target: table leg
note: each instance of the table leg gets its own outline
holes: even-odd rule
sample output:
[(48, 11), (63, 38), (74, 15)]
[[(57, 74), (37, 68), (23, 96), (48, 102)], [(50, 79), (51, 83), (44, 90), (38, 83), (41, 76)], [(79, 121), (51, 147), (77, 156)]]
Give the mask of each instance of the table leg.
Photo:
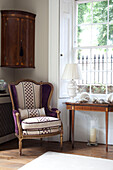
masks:
[(72, 148), (74, 148), (74, 107), (73, 105), (72, 112)]
[(108, 108), (106, 108), (106, 152), (108, 152)]
[(69, 140), (71, 143), (71, 133), (72, 121), (72, 112), (73, 111), (69, 110)]

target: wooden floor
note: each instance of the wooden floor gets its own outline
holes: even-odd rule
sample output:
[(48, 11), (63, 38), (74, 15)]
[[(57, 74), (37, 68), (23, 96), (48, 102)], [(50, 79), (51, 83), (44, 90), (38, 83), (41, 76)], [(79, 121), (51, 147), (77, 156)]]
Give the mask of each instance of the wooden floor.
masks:
[(104, 145), (98, 145), (97, 147), (93, 146), (87, 146), (87, 143), (79, 142), (75, 142), (75, 147), (73, 150), (70, 142), (64, 142), (63, 145), (63, 149), (61, 152), (60, 147), (60, 143), (56, 142), (47, 142), (43, 141), (41, 145), (41, 141), (37, 140), (24, 140), (23, 143), (23, 155), (21, 156), (19, 156), (18, 149), (18, 143), (17, 139), (16, 139), (0, 145), (0, 170), (13, 170), (17, 169), (27, 163), (31, 161), (44, 153), (48, 151), (60, 152), (65, 153), (75, 154), (80, 155), (84, 155), (94, 157), (104, 158), (113, 160), (113, 146), (109, 146), (109, 150), (110, 151), (106, 152), (106, 146)]

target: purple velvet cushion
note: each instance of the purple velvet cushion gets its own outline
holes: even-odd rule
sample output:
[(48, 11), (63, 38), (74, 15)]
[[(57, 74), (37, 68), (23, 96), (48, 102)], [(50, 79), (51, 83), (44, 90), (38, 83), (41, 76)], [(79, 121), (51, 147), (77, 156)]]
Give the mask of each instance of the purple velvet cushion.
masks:
[(51, 86), (48, 84), (43, 84), (42, 87), (42, 107), (45, 107), (45, 111), (46, 109), (48, 106), (47, 107), (48, 101), (48, 100), (51, 90)]
[(54, 111), (59, 110), (57, 108), (53, 108), (50, 110)]
[(59, 109), (55, 108), (52, 108), (50, 111), (48, 108), (47, 115), (48, 116), (57, 117), (56, 109), (57, 110)]
[(53, 117), (57, 117), (57, 115), (56, 111), (52, 111), (47, 108), (46, 111), (46, 115), (49, 116)]
[(51, 86), (48, 84), (43, 84), (42, 87), (42, 107), (46, 108), (45, 109), (46, 115), (48, 116), (57, 117), (57, 112), (56, 114), (55, 110), (51, 110), (53, 111), (49, 110), (48, 105), (48, 100), (51, 90)]
[[(15, 126), (15, 132), (18, 136), (19, 134), (19, 132), (17, 124), (16, 114), (18, 111), (17, 110), (13, 110), (13, 115)], [(21, 123), (21, 118), (20, 121)]]

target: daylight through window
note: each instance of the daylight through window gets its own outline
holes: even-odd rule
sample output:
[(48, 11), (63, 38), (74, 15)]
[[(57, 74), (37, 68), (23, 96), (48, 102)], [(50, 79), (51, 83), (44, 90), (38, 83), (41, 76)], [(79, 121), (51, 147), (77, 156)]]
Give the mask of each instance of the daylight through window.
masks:
[(81, 92), (85, 91), (94, 94), (107, 94), (113, 92), (113, 0), (93, 0), (85, 1), (81, 0), (83, 1), (76, 1), (76, 21), (75, 28), (76, 32), (75, 37), (75, 48), (74, 46), (76, 56), (79, 63), (82, 71), (83, 79), (78, 81), (79, 87), (79, 92)]

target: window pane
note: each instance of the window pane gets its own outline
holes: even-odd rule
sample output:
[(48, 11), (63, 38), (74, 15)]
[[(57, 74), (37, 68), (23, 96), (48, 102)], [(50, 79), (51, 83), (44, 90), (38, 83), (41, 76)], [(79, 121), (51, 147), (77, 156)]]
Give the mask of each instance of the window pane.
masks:
[(106, 86), (101, 84), (99, 85), (92, 85), (91, 88), (91, 92), (94, 94), (106, 94)]
[(87, 23), (91, 23), (91, 3), (85, 3), (81, 4), (78, 4), (78, 24)]
[(108, 53), (108, 58), (107, 56), (108, 64), (108, 69), (106, 70), (111, 71), (113, 72), (113, 48), (109, 48)]
[(90, 86), (88, 85), (78, 85), (78, 93), (87, 92), (89, 93), (90, 91)]
[[(77, 16), (78, 25), (76, 25), (76, 30), (77, 46), (75, 47), (80, 47), (80, 50), (76, 49), (76, 55), (82, 71), (82, 80), (78, 80), (78, 91), (80, 92), (84, 92), (84, 91), (93, 93), (94, 94), (106, 94), (106, 92), (110, 93), (111, 91), (113, 94), (113, 48), (110, 48), (113, 44), (113, 0), (95, 0), (90, 2), (90, 0), (89, 0), (89, 4), (88, 2), (84, 3), (80, 2), (80, 5), (77, 1), (78, 9), (76, 17)], [(109, 21), (108, 18), (108, 8), (109, 10)], [(109, 1), (109, 5), (108, 7), (108, 3)], [(107, 92), (106, 90), (107, 87)]]
[(92, 72), (93, 71), (106, 71), (106, 61), (107, 63), (106, 56), (106, 49), (104, 48), (101, 48), (97, 49), (92, 49), (91, 65)]
[[(91, 70), (91, 84), (98, 84), (103, 83), (101, 84), (106, 84), (106, 72), (95, 72), (97, 71), (93, 72)], [(102, 79), (99, 79), (99, 76), (102, 76)]]
[(109, 21), (113, 21), (113, 0), (109, 0)]
[(106, 49), (92, 49), (91, 64), (91, 84), (98, 84), (102, 83), (101, 84), (105, 83), (106, 79), (106, 71), (107, 69), (106, 64), (107, 60), (106, 53)]
[(103, 25), (96, 25), (92, 26), (92, 45), (94, 46), (98, 46), (107, 45), (107, 25), (105, 24), (101, 24)]
[(109, 27), (109, 40), (108, 45), (112, 45), (113, 43), (113, 24), (110, 24)]
[(110, 84), (108, 85), (112, 84), (111, 81), (112, 83), (113, 73), (110, 71), (108, 71), (107, 74), (107, 84)]
[(79, 79), (78, 84), (86, 84), (90, 83), (90, 50), (86, 49), (82, 49), (84, 50), (77, 50), (78, 62), (80, 66), (80, 68), (82, 72), (82, 80), (80, 80)]
[(108, 95), (110, 93), (113, 93), (113, 85), (109, 85), (107, 88)]
[(107, 83), (108, 85), (112, 85), (113, 83), (113, 48), (109, 48), (108, 52), (108, 56), (107, 61), (108, 59), (108, 63), (107, 67), (109, 68), (107, 68), (108, 72), (107, 75)]
[(93, 2), (93, 23), (103, 23), (107, 21), (107, 9), (108, 11), (107, 4), (108, 6), (107, 1), (107, 0), (103, 1), (97, 2)]
[(91, 26), (79, 26), (78, 29), (77, 42), (78, 46), (90, 46), (91, 44)]

